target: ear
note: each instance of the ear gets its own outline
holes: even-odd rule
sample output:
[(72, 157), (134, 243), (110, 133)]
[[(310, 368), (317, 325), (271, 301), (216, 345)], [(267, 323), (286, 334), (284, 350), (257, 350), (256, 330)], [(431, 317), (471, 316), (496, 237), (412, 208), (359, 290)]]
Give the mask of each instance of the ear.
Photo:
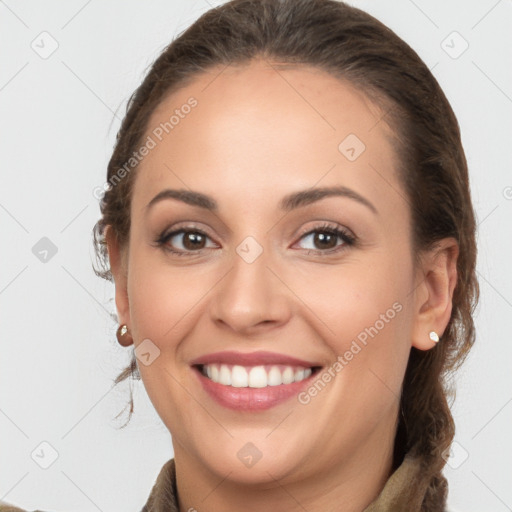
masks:
[(421, 350), (427, 350), (435, 346), (435, 342), (430, 339), (429, 333), (434, 330), (441, 338), (451, 317), (453, 294), (457, 280), (457, 260), (459, 252), (458, 242), (453, 238), (445, 238), (435, 244), (434, 248), (421, 256), (422, 262), (416, 276), (416, 286), (414, 294), (414, 300), (415, 314), (412, 333), (412, 346)]
[(114, 279), (115, 287), (115, 300), (118, 314), (118, 318), (120, 325), (125, 324), (130, 326), (129, 302), (127, 288), (127, 251), (120, 248), (118, 240), (110, 225), (107, 225), (105, 233), (105, 238), (107, 246), (111, 273)]

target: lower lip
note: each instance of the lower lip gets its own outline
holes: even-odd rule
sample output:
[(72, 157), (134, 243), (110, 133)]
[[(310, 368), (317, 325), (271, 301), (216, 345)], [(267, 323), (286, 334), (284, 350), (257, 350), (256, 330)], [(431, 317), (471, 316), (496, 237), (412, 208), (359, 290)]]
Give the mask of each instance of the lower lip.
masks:
[(220, 404), (228, 408), (241, 411), (259, 411), (269, 409), (282, 403), (299, 394), (303, 389), (309, 385), (311, 380), (316, 374), (314, 371), (308, 378), (301, 381), (288, 384), (283, 384), (276, 386), (268, 386), (263, 388), (237, 387), (223, 385), (215, 382), (203, 375), (198, 367), (193, 367), (194, 372), (196, 373), (204, 390), (215, 400)]

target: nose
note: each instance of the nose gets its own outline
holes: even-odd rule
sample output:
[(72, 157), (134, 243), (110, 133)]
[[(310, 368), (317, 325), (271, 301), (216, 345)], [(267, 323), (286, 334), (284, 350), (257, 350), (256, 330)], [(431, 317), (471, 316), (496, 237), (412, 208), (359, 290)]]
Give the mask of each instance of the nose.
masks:
[(282, 326), (289, 321), (291, 313), (290, 292), (276, 269), (276, 265), (272, 265), (264, 250), (255, 261), (249, 262), (235, 252), (233, 258), (233, 267), (215, 288), (210, 302), (211, 320), (221, 328), (241, 334), (248, 335), (269, 331)]

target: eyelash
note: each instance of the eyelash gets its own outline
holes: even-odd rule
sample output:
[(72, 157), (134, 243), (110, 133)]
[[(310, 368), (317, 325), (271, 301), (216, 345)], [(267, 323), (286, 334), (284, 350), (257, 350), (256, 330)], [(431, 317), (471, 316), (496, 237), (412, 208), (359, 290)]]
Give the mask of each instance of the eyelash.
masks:
[[(325, 250), (319, 249), (306, 249), (306, 254), (313, 254), (322, 256), (326, 256), (346, 250), (349, 246), (354, 246), (356, 242), (356, 237), (352, 235), (347, 231), (341, 228), (332, 226), (327, 224), (324, 224), (308, 231), (300, 236), (299, 241), (312, 234), (319, 233), (325, 233), (336, 236), (343, 240), (343, 244)], [(168, 233), (163, 232), (156, 241), (156, 245), (177, 256), (188, 256), (194, 254), (199, 254), (207, 248), (200, 249), (196, 251), (188, 251), (176, 250), (166, 245), (168, 241), (176, 235), (182, 233), (196, 233), (208, 238), (210, 238), (206, 233), (199, 229), (191, 227), (185, 227)]]

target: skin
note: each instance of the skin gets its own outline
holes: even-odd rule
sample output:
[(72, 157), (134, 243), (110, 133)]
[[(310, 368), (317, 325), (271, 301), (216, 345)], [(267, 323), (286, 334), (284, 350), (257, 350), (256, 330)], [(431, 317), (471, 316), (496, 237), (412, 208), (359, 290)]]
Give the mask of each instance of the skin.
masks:
[[(119, 247), (111, 231), (106, 232), (120, 323), (127, 323), (136, 347), (148, 337), (161, 353), (149, 366), (138, 363), (142, 379), (154, 407), (171, 433), (175, 453), (180, 510), (217, 511), (259, 510), (361, 511), (378, 496), (392, 470), (392, 453), (402, 383), (411, 345), (424, 351), (434, 348), (428, 332), (442, 334), (450, 318), (456, 275), (457, 243), (452, 239), (443, 240), (434, 251), (424, 254), (420, 268), (413, 268), (409, 203), (396, 174), (397, 160), (381, 110), (354, 87), (312, 67), (282, 68), (260, 59), (247, 65), (210, 70), (164, 100), (151, 116), (147, 135), (193, 95), (199, 103), (144, 159), (137, 170), (131, 205), (131, 228), (128, 246)], [(249, 351), (268, 350), (330, 365), (348, 350), (358, 335), (398, 302), (402, 308), (307, 406), (293, 398), (267, 411), (248, 412), (225, 409), (205, 394), (189, 364), (200, 355), (223, 350)], [(309, 187), (346, 186), (372, 202), (378, 213), (348, 197), (328, 197), (286, 213), (278, 208), (283, 196)], [(153, 197), (165, 188), (199, 191), (216, 199), (220, 208), (214, 213), (170, 198), (145, 209)], [(308, 233), (326, 223), (344, 228), (357, 238), (356, 244), (331, 254)], [(191, 225), (208, 235), (199, 254), (181, 233), (167, 243), (189, 254), (177, 257), (154, 244), (162, 232)], [(341, 141), (351, 132), (364, 142), (366, 150), (352, 163), (337, 149)], [(250, 265), (235, 250), (250, 235), (264, 250)], [(262, 459), (248, 469), (236, 454), (249, 441), (262, 453)], [(343, 240), (336, 237), (330, 246), (343, 247)]]

